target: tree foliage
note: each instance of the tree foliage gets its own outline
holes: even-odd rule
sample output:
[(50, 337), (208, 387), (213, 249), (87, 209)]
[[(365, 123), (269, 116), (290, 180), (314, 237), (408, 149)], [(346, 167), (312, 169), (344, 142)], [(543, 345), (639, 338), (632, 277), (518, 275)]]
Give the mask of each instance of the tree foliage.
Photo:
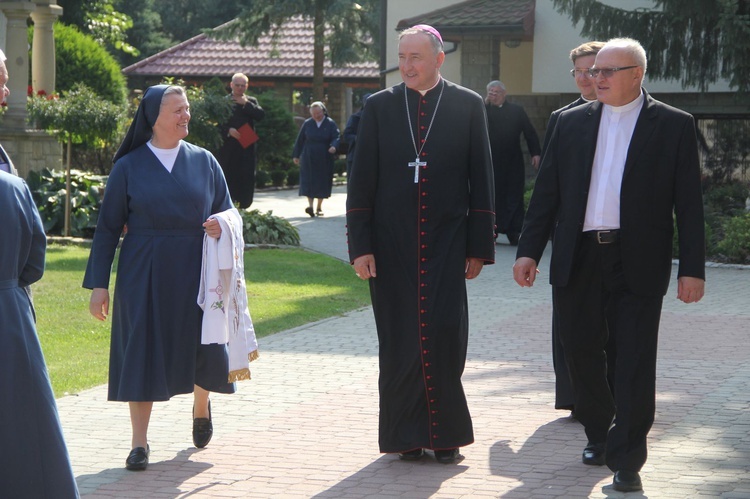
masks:
[(696, 86), (702, 91), (706, 91), (709, 85), (721, 78), (729, 80), (730, 87), (745, 93), (750, 91), (750, 0), (654, 0), (654, 9), (627, 10), (610, 6), (596, 0), (552, 0), (559, 12), (569, 15), (575, 25), (582, 21), (582, 36), (603, 40), (623, 36), (637, 39), (645, 48), (648, 58), (648, 74), (655, 79), (680, 80), (683, 87)]
[(171, 0), (158, 2), (154, 5), (156, 12), (160, 13), (164, 31), (177, 41), (183, 41), (201, 33), (206, 29), (214, 28), (231, 20), (238, 16), (242, 9), (243, 5), (247, 4), (248, 0), (222, 0), (220, 9), (214, 3), (203, 0)]
[(297, 133), (297, 128), (294, 122), (294, 118), (286, 102), (273, 91), (262, 92), (257, 97), (259, 103), (266, 113), (264, 119), (256, 123), (256, 130), (260, 138), (258, 142), (258, 162), (261, 167), (271, 170), (281, 168), (291, 162), (291, 153)]
[(133, 56), (138, 56), (140, 51), (127, 42), (127, 31), (134, 25), (131, 17), (117, 10), (118, 0), (59, 0), (58, 4), (63, 8), (63, 14), (60, 21), (66, 24), (75, 25), (84, 32), (91, 35), (96, 41), (112, 49), (116, 52), (120, 51)]
[(156, 9), (157, 5), (164, 4), (178, 11), (174, 1), (138, 0), (121, 1), (120, 9), (133, 19), (133, 27), (127, 32), (127, 41), (138, 48), (141, 54), (140, 58), (123, 54), (119, 58), (122, 65), (127, 66), (136, 62), (141, 59), (152, 55), (173, 46), (178, 39), (174, 38), (165, 28), (160, 14)]
[(119, 140), (125, 122), (125, 108), (123, 104), (117, 105), (103, 99), (91, 89), (82, 83), (76, 83), (71, 90), (62, 93), (62, 98), (51, 98), (43, 96), (35, 96), (28, 100), (29, 119), (34, 122), (38, 128), (53, 131), (59, 134), (61, 140), (67, 142), (69, 138), (73, 144), (82, 144), (88, 148), (95, 149), (101, 149)]
[(232, 113), (232, 105), (229, 100), (225, 98), (226, 92), (223, 83), (217, 78), (213, 78), (201, 87), (195, 86), (187, 86), (187, 95), (191, 110), (190, 133), (188, 141), (212, 151), (216, 151), (220, 146), (223, 140), (219, 131), (218, 125), (228, 120)]
[(300, 15), (313, 21), (314, 38), (313, 83), (313, 95), (315, 99), (322, 100), (324, 94), (323, 79), (324, 58), (328, 57), (334, 67), (339, 67), (348, 63), (369, 59), (373, 59), (377, 56), (379, 31), (379, 0), (362, 0), (358, 3), (350, 0), (276, 0), (272, 2), (254, 2), (242, 10), (236, 21), (221, 30), (211, 31), (212, 35), (222, 39), (231, 39), (238, 38), (242, 45), (257, 45), (259, 37), (268, 34), (277, 39), (281, 25), (293, 16)]
[[(61, 92), (72, 90), (78, 83), (82, 83), (95, 92), (98, 96), (116, 104), (120, 104), (124, 102), (127, 92), (126, 82), (118, 63), (107, 51), (104, 47), (90, 36), (80, 32), (76, 27), (64, 25), (58, 22), (54, 28), (54, 32), (56, 55), (56, 91)], [(34, 30), (30, 30), (30, 38)]]

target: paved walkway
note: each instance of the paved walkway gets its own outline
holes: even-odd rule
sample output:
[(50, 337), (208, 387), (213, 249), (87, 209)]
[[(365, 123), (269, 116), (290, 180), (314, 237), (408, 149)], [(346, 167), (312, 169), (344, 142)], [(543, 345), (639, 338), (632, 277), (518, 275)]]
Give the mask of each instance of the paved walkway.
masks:
[[(461, 450), (466, 459), (456, 465), (440, 465), (430, 458), (411, 464), (377, 452), (377, 346), (371, 309), (367, 308), (261, 339), (262, 358), (252, 365), (253, 381), (241, 382), (234, 396), (213, 396), (214, 438), (208, 447), (198, 451), (191, 444), (191, 396), (179, 396), (167, 403), (156, 403), (150, 429), (151, 463), (146, 472), (129, 472), (123, 469), (131, 435), (126, 404), (106, 402), (106, 386), (57, 400), (79, 488), (84, 497), (97, 498), (270, 498), (353, 498), (372, 497), (443, 498), (620, 497), (626, 495), (612, 490), (609, 470), (581, 465), (580, 454), (586, 438), (580, 425), (553, 407), (553, 375), (550, 350), (550, 290), (543, 275), (536, 287), (521, 289), (510, 278), (515, 249), (498, 243), (496, 265), (486, 268), (478, 279), (469, 283), (471, 333), (464, 382), (474, 423), (476, 443)], [(649, 460), (642, 472), (645, 494), (631, 493), (630, 497), (673, 498), (711, 497), (750, 498), (750, 270), (709, 268), (707, 296), (699, 304), (685, 305), (675, 299), (676, 290), (671, 288), (665, 300), (661, 332), (656, 423), (651, 433)], [(325, 218), (309, 219), (304, 213), (305, 201), (292, 190), (258, 194), (255, 208), (288, 217), (300, 230), (304, 246), (345, 259), (344, 188), (336, 188), (333, 197), (324, 203)]]

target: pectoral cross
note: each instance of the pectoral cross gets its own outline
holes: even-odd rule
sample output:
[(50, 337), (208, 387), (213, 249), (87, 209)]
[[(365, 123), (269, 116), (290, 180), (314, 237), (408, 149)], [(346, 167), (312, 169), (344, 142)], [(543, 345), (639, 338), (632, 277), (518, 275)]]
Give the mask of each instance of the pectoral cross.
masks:
[(408, 163), (408, 167), (412, 167), (415, 169), (414, 178), (414, 183), (418, 183), (419, 179), (419, 170), (421, 166), (426, 166), (427, 164), (426, 162), (420, 161), (419, 156), (417, 156), (414, 162), (410, 162)]

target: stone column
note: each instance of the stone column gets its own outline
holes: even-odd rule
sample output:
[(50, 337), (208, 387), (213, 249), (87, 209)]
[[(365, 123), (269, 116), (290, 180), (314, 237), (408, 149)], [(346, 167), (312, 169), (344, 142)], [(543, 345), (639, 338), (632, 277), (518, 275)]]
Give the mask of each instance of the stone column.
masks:
[(32, 52), (32, 87), (35, 94), (41, 90), (49, 95), (55, 92), (55, 70), (56, 66), (54, 34), (53, 25), (55, 21), (63, 12), (62, 7), (55, 5), (37, 5), (34, 11), (30, 14), (34, 24), (34, 30)]
[(36, 6), (31, 2), (1, 2), (0, 7), (7, 19), (6, 46), (5, 52), (7, 59), (6, 64), (9, 74), (9, 81), (8, 86), (10, 94), (7, 100), (7, 109), (2, 121), (3, 128), (22, 129), (26, 128), (27, 109), (26, 111), (29, 63), (28, 54), (27, 19)]

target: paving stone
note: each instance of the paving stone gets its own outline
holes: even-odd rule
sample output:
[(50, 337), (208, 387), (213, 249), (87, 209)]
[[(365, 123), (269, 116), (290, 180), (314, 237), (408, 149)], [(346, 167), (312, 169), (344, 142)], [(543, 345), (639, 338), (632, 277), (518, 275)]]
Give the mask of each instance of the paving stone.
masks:
[[(75, 474), (83, 497), (108, 499), (129, 497), (170, 498), (301, 498), (432, 497), (437, 498), (628, 497), (611, 489), (612, 473), (604, 467), (584, 466), (579, 457), (586, 442), (582, 427), (564, 411), (554, 411), (554, 376), (550, 354), (551, 292), (547, 283), (549, 254), (542, 259), (540, 278), (534, 288), (518, 288), (510, 274), (516, 248), (498, 243), (495, 265), (486, 267), (477, 279), (469, 282), (470, 332), (468, 356), (463, 379), (475, 430), (475, 443), (461, 450), (466, 459), (455, 465), (440, 465), (430, 456), (412, 464), (378, 452), (377, 341), (372, 313), (369, 307), (263, 338), (260, 342), (262, 357), (252, 365), (253, 380), (240, 382), (236, 395), (212, 395), (215, 435), (209, 446), (199, 451), (191, 446), (191, 395), (182, 395), (155, 405), (149, 433), (152, 451), (149, 469), (135, 474), (123, 469), (129, 449), (130, 427), (127, 404), (107, 402), (105, 385), (57, 400)], [(676, 266), (663, 309), (657, 372), (657, 415), (649, 441), (649, 460), (641, 473), (645, 496), (663, 498), (707, 497), (750, 498), (750, 341), (750, 268), (707, 267), (707, 295), (699, 304), (686, 305), (676, 300)], [(305, 201), (294, 191), (258, 192), (253, 208), (285, 216), (299, 229), (304, 246), (346, 260), (344, 207), (345, 187), (335, 187), (332, 197), (324, 203), (326, 217), (311, 219), (304, 214)]]

